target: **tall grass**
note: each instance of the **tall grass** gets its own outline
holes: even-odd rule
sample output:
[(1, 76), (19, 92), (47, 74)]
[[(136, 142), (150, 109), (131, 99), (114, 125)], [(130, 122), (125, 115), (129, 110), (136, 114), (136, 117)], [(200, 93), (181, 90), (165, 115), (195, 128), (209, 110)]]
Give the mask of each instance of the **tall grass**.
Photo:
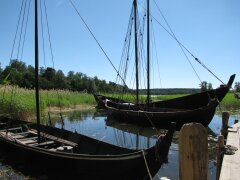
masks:
[[(1, 86), (0, 89), (0, 114), (9, 114), (14, 117), (19, 117), (17, 118), (25, 119), (32, 116), (35, 112), (35, 90), (31, 90), (17, 87), (13, 86)], [(47, 107), (72, 107), (76, 105), (83, 104), (87, 104), (94, 105), (95, 101), (92, 95), (91, 94), (75, 92), (59, 90), (49, 90), (51, 91), (44, 90), (40, 90), (40, 108), (42, 113)]]
[[(35, 114), (35, 91), (14, 86), (0, 86), (0, 114), (7, 114), (19, 118), (23, 119), (27, 119)], [(40, 108), (42, 113), (49, 107), (54, 107), (71, 108), (77, 105), (85, 105), (83, 104), (91, 105), (95, 105), (96, 103), (93, 96), (91, 94), (85, 93), (75, 92), (63, 90), (49, 90), (51, 91), (44, 90), (40, 90)], [(228, 93), (225, 97), (221, 103), (222, 109), (240, 109), (240, 100), (236, 99), (233, 93)], [(165, 100), (174, 98), (184, 96), (184, 94), (178, 94), (176, 95), (170, 95), (152, 96), (153, 101), (160, 100)], [(126, 94), (120, 98), (122, 98), (128, 101), (135, 102), (135, 96), (132, 94)], [(106, 94), (104, 95), (115, 97), (120, 97), (113, 94)], [(145, 96), (140, 96), (141, 101), (144, 102)]]
[(240, 107), (240, 99), (237, 99), (235, 98), (233, 93), (228, 93), (225, 97), (221, 103), (222, 108), (225, 109), (236, 109), (234, 110), (238, 109), (239, 111)]

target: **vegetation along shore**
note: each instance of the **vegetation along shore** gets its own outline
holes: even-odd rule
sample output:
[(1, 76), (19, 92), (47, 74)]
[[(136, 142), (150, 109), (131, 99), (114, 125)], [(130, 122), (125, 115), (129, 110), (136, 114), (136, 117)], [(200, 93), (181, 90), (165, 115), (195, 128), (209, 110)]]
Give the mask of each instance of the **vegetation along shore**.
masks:
[[(86, 92), (78, 92), (62, 90), (40, 90), (40, 96), (41, 100), (40, 103), (41, 111), (43, 114), (49, 111), (53, 112), (89, 109), (94, 107), (96, 104), (93, 95)], [(26, 120), (27, 120), (35, 114), (35, 94), (34, 90), (24, 89), (26, 88), (20, 88), (16, 86), (0, 86), (0, 114), (6, 114)], [(221, 109), (240, 109), (240, 101), (234, 97), (234, 93), (228, 93), (224, 99), (221, 104)], [(184, 94), (179, 94), (175, 95), (156, 95), (152, 97), (153, 101), (156, 100), (162, 100), (174, 98), (181, 96), (184, 96)], [(123, 96), (124, 99), (130, 101), (134, 101), (134, 94), (128, 94)], [(114, 95), (112, 94), (108, 94), (109, 96)]]

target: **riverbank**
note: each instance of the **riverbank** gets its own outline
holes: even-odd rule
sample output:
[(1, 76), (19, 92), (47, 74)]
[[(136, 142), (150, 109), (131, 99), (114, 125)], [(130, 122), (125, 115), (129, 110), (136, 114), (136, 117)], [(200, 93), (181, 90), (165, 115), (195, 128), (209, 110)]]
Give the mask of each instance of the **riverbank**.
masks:
[[(95, 107), (95, 102), (94, 97), (90, 94), (83, 92), (78, 92), (59, 90), (49, 90), (51, 91), (44, 90), (40, 90), (40, 109), (42, 114), (48, 111), (52, 112), (57, 111), (65, 111), (82, 110)], [(35, 91), (33, 90), (26, 89), (13, 86), (2, 86), (0, 89), (0, 114), (8, 114), (14, 117), (26, 120), (30, 117), (35, 115)]]
[[(49, 90), (51, 91), (44, 90), (40, 90), (40, 105), (41, 113), (46, 114), (49, 112), (53, 113), (56, 112), (64, 112), (81, 110), (92, 109), (97, 105), (93, 96), (94, 95), (84, 92), (77, 92), (61, 90)], [(27, 120), (34, 116), (35, 116), (35, 91), (14, 86), (0, 86), (0, 115), (7, 114), (20, 119)], [(234, 98), (234, 93), (228, 93), (221, 103), (221, 109), (240, 109), (240, 100)], [(175, 95), (162, 95), (156, 96), (156, 95), (152, 97), (153, 101), (158, 100), (164, 100), (171, 99), (183, 96), (186, 94), (177, 94)], [(128, 94), (123, 96), (125, 100), (134, 102), (135, 98), (133, 94)], [(108, 96), (113, 96), (113, 94), (108, 94)]]

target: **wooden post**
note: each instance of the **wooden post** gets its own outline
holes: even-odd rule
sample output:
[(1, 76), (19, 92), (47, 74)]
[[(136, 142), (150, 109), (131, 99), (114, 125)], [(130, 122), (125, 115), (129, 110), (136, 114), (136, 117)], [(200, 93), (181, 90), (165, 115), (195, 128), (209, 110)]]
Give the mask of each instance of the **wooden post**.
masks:
[(217, 160), (216, 175), (216, 180), (218, 180), (220, 175), (222, 160), (223, 156), (222, 152), (224, 151), (224, 137), (223, 135), (219, 135), (218, 139), (217, 150)]
[(229, 112), (222, 112), (222, 125), (221, 134), (224, 135), (225, 140), (227, 137), (228, 128), (228, 124), (229, 116), (230, 116)]
[(238, 123), (238, 119), (235, 119), (234, 124)]
[(180, 132), (179, 151), (180, 156), (179, 154), (180, 169), (179, 174), (180, 180), (207, 180), (208, 178), (208, 134), (206, 128), (204, 128), (202, 124), (196, 123), (189, 123), (191, 124), (186, 124), (181, 128)]

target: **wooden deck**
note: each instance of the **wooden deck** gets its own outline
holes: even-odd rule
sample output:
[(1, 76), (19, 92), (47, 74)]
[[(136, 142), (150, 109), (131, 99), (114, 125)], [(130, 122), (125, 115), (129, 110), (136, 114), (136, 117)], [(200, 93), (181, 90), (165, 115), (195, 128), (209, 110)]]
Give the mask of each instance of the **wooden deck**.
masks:
[[(231, 151), (235, 153), (233, 155), (229, 155), (225, 154), (223, 158), (222, 166), (219, 180), (239, 180), (240, 178), (240, 122), (232, 126), (234, 128), (229, 128), (228, 131), (228, 133), (226, 145), (234, 146), (236, 151)], [(237, 147), (237, 151), (236, 149)]]

